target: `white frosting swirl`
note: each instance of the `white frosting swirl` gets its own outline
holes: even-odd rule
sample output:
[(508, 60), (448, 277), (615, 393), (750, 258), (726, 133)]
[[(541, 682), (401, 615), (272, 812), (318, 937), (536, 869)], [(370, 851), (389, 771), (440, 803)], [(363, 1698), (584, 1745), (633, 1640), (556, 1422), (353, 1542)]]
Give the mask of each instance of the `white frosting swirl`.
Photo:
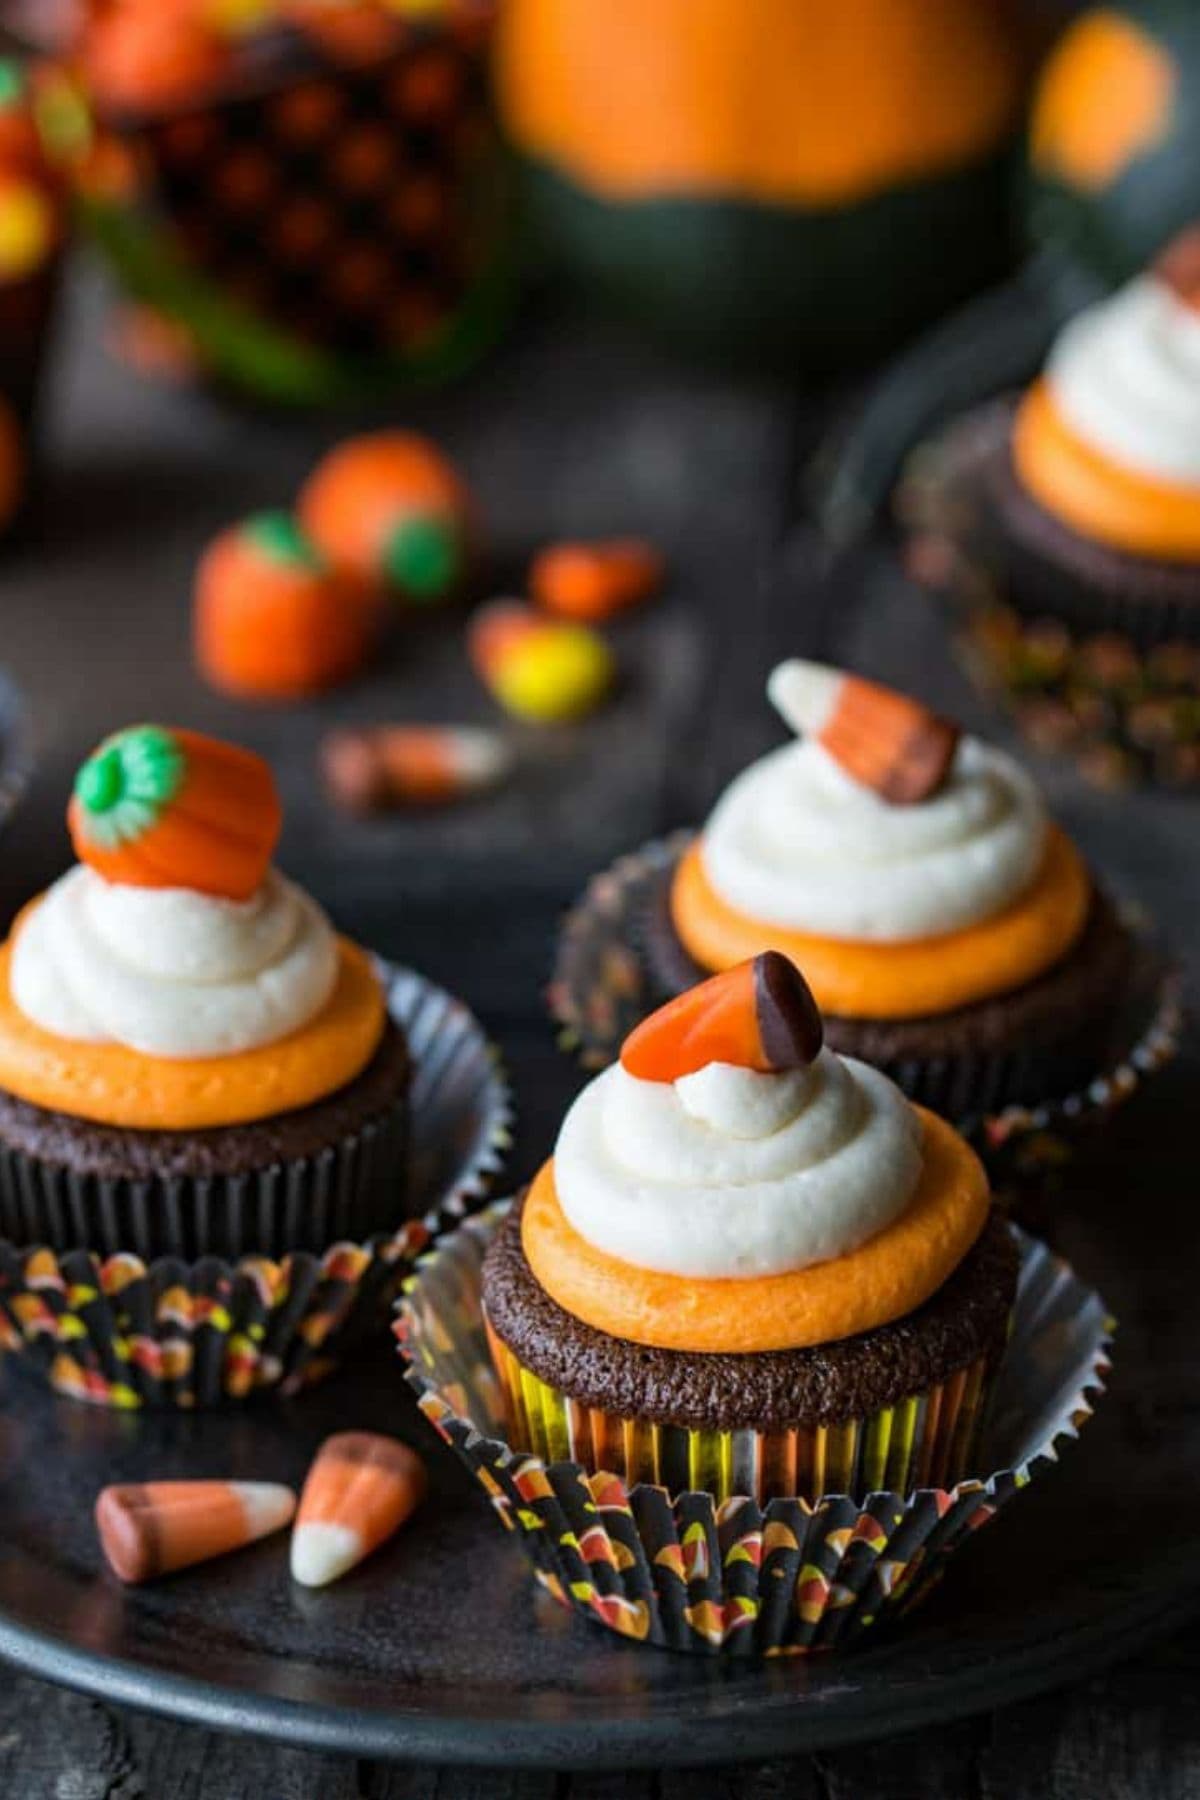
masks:
[(1200, 486), (1200, 314), (1152, 274), (1134, 280), (1111, 297), (1087, 308), (1063, 329), (1048, 359), (1046, 373), (1060, 415), (1079, 437), (1112, 460), (1147, 477), (1190, 486)]
[(250, 901), (236, 902), (185, 889), (152, 889), (109, 883), (81, 865), (58, 880), (23, 923), (14, 945), (10, 975), (11, 994), (18, 1008), (36, 1024), (60, 1038), (117, 1043), (144, 1054), (168, 1059), (217, 1057), (254, 1049), (281, 1039), (309, 1022), (327, 1003), (337, 978), (338, 954), (334, 932), (321, 909), (297, 887), (273, 870)]
[(599, 1250), (638, 1267), (691, 1278), (747, 1278), (795, 1270), (849, 1253), (902, 1214), (921, 1172), (920, 1123), (915, 1112), (888, 1078), (866, 1065), (824, 1050), (809, 1069), (769, 1075), (717, 1062), (672, 1084), (639, 1080), (618, 1063), (587, 1085), (565, 1117), (554, 1155), (555, 1184), (562, 1210), (576, 1231)]
[(1032, 780), (1011, 757), (974, 739), (961, 740), (947, 782), (919, 805), (894, 806), (849, 776), (814, 738), (788, 744), (752, 765), (735, 780), (718, 803), (702, 834), (701, 854), (710, 885), (729, 906), (769, 925), (843, 940), (893, 942), (937, 936), (967, 927), (999, 913), (1031, 884), (1043, 856), (1047, 826), (1043, 803)]

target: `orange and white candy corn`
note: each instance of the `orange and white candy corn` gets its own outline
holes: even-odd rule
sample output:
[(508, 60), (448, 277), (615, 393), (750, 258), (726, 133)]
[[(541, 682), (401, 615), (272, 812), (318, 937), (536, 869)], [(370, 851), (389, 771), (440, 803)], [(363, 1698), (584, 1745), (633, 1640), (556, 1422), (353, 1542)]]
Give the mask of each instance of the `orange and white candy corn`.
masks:
[(366, 729), (345, 728), (328, 734), (321, 747), (321, 766), (331, 797), (351, 811), (368, 813), (408, 805), (438, 805), (472, 797), (493, 788), (509, 773), (513, 760), (512, 749), (501, 734), (484, 728), (385, 725)]
[(202, 1480), (185, 1480), (109, 1486), (102, 1491), (95, 1505), (95, 1519), (103, 1553), (116, 1575), (125, 1583), (141, 1583), (243, 1547), (285, 1527), (296, 1513), (296, 1495), (287, 1487), (273, 1483)]
[(325, 1440), (305, 1482), (291, 1542), (291, 1572), (296, 1581), (313, 1588), (333, 1583), (369, 1555), (397, 1531), (423, 1499), (428, 1484), (424, 1465), (417, 1453), (393, 1438), (368, 1432), (346, 1432)]
[(495, 698), (512, 714), (529, 722), (552, 723), (583, 717), (605, 697), (614, 682), (615, 662), (604, 641), (584, 625), (548, 620), (520, 601), (497, 600), (482, 608), (471, 621), (467, 646), (473, 665)]
[(529, 569), (529, 591), (537, 604), (557, 616), (590, 623), (605, 621), (652, 597), (664, 583), (664, 559), (651, 545), (636, 538), (587, 542), (564, 542), (548, 546), (535, 557)]
[(813, 996), (799, 969), (779, 952), (769, 951), (712, 977), (666, 1003), (636, 1027), (623, 1044), (619, 1060), (628, 1073), (646, 1081), (674, 1082), (717, 1061), (763, 1073), (807, 1067), (820, 1055), (825, 1027)]
[(768, 692), (773, 704), (797, 734), (814, 737), (851, 777), (893, 805), (909, 805), (925, 800), (939, 789), (949, 773), (961, 733), (957, 726), (914, 699), (866, 679), (813, 662), (794, 659), (777, 666), (769, 679)]

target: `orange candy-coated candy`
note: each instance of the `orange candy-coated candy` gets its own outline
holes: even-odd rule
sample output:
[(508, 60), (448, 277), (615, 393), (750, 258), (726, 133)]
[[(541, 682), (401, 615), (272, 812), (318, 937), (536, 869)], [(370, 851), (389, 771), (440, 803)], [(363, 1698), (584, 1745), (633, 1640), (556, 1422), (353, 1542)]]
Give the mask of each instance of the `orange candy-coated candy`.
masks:
[(808, 1066), (821, 1051), (824, 1026), (811, 992), (796, 966), (776, 952), (767, 952), (703, 982), (666, 1004), (635, 1028), (622, 1047), (620, 1061), (628, 1073), (644, 1081), (673, 1082), (712, 1063), (724, 1063), (764, 1073)]
[(200, 670), (216, 687), (245, 697), (292, 699), (321, 691), (353, 675), (366, 661), (378, 630), (378, 604), (368, 590), (352, 576), (330, 565), (285, 513), (267, 513), (221, 534), (206, 551), (197, 571), (193, 620), (195, 653)]
[(91, 91), (101, 104), (132, 110), (158, 108), (192, 100), (220, 83), (230, 68), (230, 47), (202, 17), (198, 8), (160, 0), (115, 0), (115, 4), (93, 10), (84, 39), (84, 68)]
[(292, 1577), (307, 1586), (320, 1587), (337, 1580), (391, 1537), (419, 1505), (427, 1489), (425, 1466), (417, 1453), (393, 1438), (366, 1432), (346, 1432), (326, 1439), (306, 1479), (292, 1539), (291, 1562)]
[(121, 732), (103, 742), (78, 772), (68, 812), (68, 824), (77, 856), (108, 881), (143, 887), (179, 887), (245, 901), (261, 886), (282, 826), (281, 809), (271, 769), (254, 753), (195, 732), (142, 725)]
[(291, 1521), (297, 1505), (292, 1490), (274, 1483), (188, 1480), (110, 1486), (104, 1489), (95, 1504), (95, 1519), (104, 1555), (115, 1573), (124, 1583), (141, 1583), (233, 1551), (283, 1528)]
[(413, 433), (387, 431), (345, 441), (323, 458), (304, 485), (298, 501), (298, 516), (312, 539), (329, 561), (367, 582), (386, 587), (414, 604), (436, 603), (456, 587), (468, 561), (470, 500), (465, 486), (447, 459), (427, 440)]
[(592, 623), (606, 620), (652, 597), (662, 585), (665, 567), (663, 558), (652, 546), (638, 539), (555, 544), (545, 549), (530, 564), (529, 587), (532, 598), (546, 610), (561, 617)]

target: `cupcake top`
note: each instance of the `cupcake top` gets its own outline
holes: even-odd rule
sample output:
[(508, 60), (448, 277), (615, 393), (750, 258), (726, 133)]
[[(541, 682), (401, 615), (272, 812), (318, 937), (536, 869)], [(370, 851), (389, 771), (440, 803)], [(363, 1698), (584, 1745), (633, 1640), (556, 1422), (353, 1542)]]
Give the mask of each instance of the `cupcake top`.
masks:
[(659, 1348), (735, 1352), (802, 1347), (860, 1333), (913, 1310), (945, 1281), (981, 1232), (988, 1210), (986, 1180), (975, 1156), (950, 1128), (916, 1108), (878, 1071), (824, 1047), (820, 1014), (800, 972), (781, 955), (768, 953), (703, 983), (653, 1015), (627, 1039), (619, 1061), (584, 1088), (564, 1120), (554, 1155), (530, 1188), (521, 1222), (524, 1253), (543, 1288), (568, 1312), (610, 1335)]
[(168, 1130), (244, 1122), (310, 1103), (343, 1086), (365, 1067), (383, 1034), (383, 997), (361, 952), (338, 937), (317, 904), (270, 865), (282, 818), (269, 766), (251, 753), (189, 731), (139, 725), (106, 740), (78, 772), (67, 818), (79, 863), (25, 910), (0, 958), (0, 1086), (37, 1105), (106, 1123)]
[(769, 754), (738, 776), (719, 801), (677, 876), (671, 901), (675, 924), (689, 951), (705, 966), (719, 969), (773, 944), (803, 964), (823, 1007), (841, 1016), (915, 1016), (946, 1011), (1018, 986), (1057, 962), (1084, 929), (1090, 886), (1077, 854), (1052, 824), (1030, 775), (1008, 754), (960, 733), (954, 725), (903, 695), (821, 665), (792, 660), (774, 671), (767, 691), (799, 739)]
[(1051, 513), (1085, 536), (1130, 554), (1167, 561), (1200, 561), (1200, 225), (1178, 238), (1151, 269), (1076, 317), (1058, 335), (1042, 378), (1023, 399), (1014, 427), (1013, 459), (1021, 484)]

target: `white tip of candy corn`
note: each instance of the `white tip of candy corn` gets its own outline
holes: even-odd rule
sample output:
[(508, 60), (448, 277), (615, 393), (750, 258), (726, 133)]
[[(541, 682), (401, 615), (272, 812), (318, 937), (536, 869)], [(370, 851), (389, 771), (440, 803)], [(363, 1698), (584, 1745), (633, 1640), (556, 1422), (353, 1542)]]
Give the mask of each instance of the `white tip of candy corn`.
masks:
[(481, 790), (496, 785), (509, 773), (514, 759), (511, 745), (500, 733), (482, 728), (463, 727), (447, 733), (448, 745), (460, 780), (468, 790)]
[(360, 1534), (347, 1526), (329, 1522), (313, 1521), (298, 1524), (292, 1534), (290, 1557), (291, 1574), (296, 1581), (308, 1587), (321, 1587), (334, 1582), (356, 1565), (364, 1556), (364, 1544)]
[(282, 1529), (292, 1521), (297, 1509), (297, 1499), (292, 1490), (280, 1484), (261, 1482), (231, 1482), (230, 1486), (241, 1500), (251, 1538), (256, 1539)]
[(845, 677), (842, 671), (814, 662), (791, 658), (777, 666), (770, 675), (767, 686), (768, 697), (790, 728), (799, 736), (816, 736), (823, 728), (833, 711), (839, 689)]

